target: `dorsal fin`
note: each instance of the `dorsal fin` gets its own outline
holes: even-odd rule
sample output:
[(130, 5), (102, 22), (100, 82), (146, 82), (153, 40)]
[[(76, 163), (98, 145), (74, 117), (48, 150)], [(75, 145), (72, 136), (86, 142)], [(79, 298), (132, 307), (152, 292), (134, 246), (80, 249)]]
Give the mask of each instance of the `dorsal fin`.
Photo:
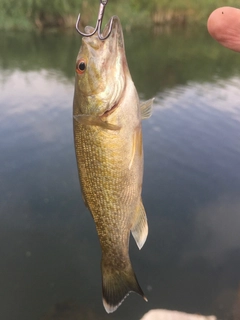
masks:
[(141, 118), (144, 119), (145, 119), (149, 118), (152, 114), (153, 102), (155, 98), (151, 98), (153, 99), (150, 99), (146, 101), (140, 103), (141, 114)]

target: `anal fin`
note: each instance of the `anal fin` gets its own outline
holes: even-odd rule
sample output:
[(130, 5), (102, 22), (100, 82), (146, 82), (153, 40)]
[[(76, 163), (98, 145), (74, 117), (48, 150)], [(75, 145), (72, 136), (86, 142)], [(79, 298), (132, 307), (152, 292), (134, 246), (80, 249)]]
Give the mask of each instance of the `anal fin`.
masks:
[(148, 234), (148, 226), (146, 213), (144, 207), (142, 203), (142, 200), (140, 200), (138, 205), (134, 216), (133, 225), (131, 229), (132, 234), (134, 238), (139, 249), (141, 249), (143, 246), (147, 238)]

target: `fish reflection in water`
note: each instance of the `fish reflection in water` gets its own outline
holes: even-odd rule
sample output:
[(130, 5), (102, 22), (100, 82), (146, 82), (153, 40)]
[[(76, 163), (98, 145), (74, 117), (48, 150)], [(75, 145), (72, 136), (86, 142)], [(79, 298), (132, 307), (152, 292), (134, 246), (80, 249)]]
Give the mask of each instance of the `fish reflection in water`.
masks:
[[(83, 197), (86, 205), (89, 209), (94, 219), (102, 251), (102, 260), (101, 264), (102, 276), (103, 304), (108, 313), (115, 311), (131, 290), (138, 293), (146, 300), (143, 292), (139, 285), (131, 264), (128, 251), (130, 230), (140, 250), (144, 244), (148, 233), (148, 227), (146, 215), (142, 202), (141, 196), (143, 169), (143, 157), (141, 119), (150, 117), (153, 99), (140, 104), (138, 96), (129, 71), (125, 54), (122, 28), (118, 17), (113, 17), (111, 36), (102, 42), (96, 34), (89, 37), (83, 37), (81, 47), (77, 57), (74, 100), (73, 109), (75, 149)], [(86, 27), (86, 32), (91, 33), (94, 28)], [(108, 31), (109, 25), (103, 30), (103, 37)]]

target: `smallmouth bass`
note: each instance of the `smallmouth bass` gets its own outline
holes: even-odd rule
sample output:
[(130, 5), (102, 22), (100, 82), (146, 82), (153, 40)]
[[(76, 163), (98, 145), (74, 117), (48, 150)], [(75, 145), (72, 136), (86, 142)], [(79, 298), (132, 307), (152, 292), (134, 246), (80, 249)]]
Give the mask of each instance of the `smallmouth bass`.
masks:
[[(129, 292), (133, 291), (139, 294), (147, 301), (132, 268), (129, 256), (129, 236), (131, 232), (140, 250), (144, 244), (148, 234), (148, 227), (146, 215), (142, 202), (141, 196), (143, 172), (143, 157), (141, 119), (151, 116), (153, 98), (141, 104), (129, 71), (125, 54), (123, 34), (119, 18), (115, 16), (113, 20), (111, 35), (104, 41), (100, 40), (96, 34), (89, 37), (83, 37), (81, 46), (77, 58), (76, 65), (75, 88), (73, 106), (73, 118), (75, 150), (82, 193), (85, 204), (90, 211), (95, 222), (102, 253), (101, 267), (102, 273), (102, 282), (103, 304), (108, 313), (115, 311), (122, 302)], [(93, 31), (93, 27), (86, 27), (85, 31), (89, 33)], [(109, 26), (108, 24), (103, 31), (103, 35), (107, 33)]]

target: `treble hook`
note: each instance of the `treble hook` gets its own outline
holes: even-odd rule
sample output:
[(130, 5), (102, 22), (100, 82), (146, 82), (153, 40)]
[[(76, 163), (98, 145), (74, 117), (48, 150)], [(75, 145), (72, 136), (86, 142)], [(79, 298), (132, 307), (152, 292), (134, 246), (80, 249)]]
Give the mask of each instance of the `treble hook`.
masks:
[(100, 5), (98, 15), (98, 17), (95, 29), (90, 33), (84, 33), (79, 29), (80, 17), (81, 16), (79, 13), (76, 24), (76, 29), (79, 34), (85, 37), (89, 37), (96, 33), (98, 30), (98, 36), (100, 40), (104, 40), (108, 38), (112, 30), (113, 18), (113, 16), (111, 19), (109, 29), (107, 35), (104, 37), (101, 33), (102, 20), (103, 18), (105, 7), (107, 4), (108, 0), (100, 0)]

